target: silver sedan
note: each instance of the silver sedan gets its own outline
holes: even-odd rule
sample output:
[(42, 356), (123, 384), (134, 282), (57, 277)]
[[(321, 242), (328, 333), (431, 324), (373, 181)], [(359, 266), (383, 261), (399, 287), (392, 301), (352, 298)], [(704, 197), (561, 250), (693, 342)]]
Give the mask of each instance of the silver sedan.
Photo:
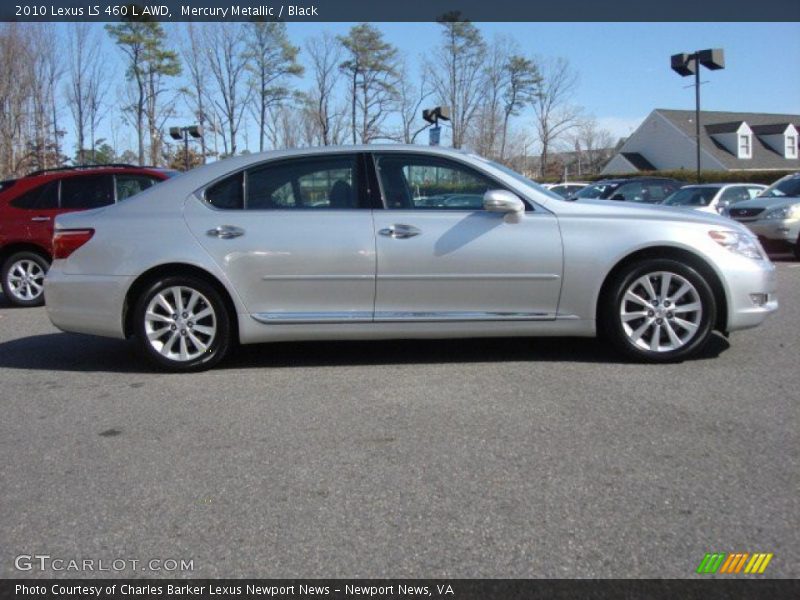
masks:
[(295, 150), (232, 158), (193, 170), (114, 206), (58, 217), (54, 236), (55, 258), (45, 283), (47, 312), (61, 330), (136, 340), (142, 351), (159, 366), (180, 371), (207, 369), (222, 359), (234, 344), (292, 340), (439, 338), (489, 336), (592, 336), (601, 333), (624, 354), (636, 359), (661, 362), (684, 359), (698, 352), (715, 329), (724, 333), (759, 325), (777, 306), (774, 269), (755, 237), (743, 226), (717, 216), (653, 206), (624, 206), (606, 201), (567, 202), (515, 172), (477, 156), (451, 150), (395, 145)]

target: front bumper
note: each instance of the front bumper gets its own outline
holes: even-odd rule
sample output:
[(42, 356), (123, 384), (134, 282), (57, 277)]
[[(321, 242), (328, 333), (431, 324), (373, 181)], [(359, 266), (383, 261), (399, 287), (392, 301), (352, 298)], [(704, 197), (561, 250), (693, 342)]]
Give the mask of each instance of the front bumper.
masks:
[(790, 244), (795, 244), (800, 234), (800, 219), (787, 219), (783, 220), (773, 219), (760, 219), (751, 221), (737, 221), (748, 228), (761, 239), (777, 242), (786, 242)]
[(56, 260), (47, 275), (44, 283), (47, 314), (53, 324), (63, 331), (118, 338), (125, 338), (122, 318), (126, 291), (131, 283), (131, 277), (65, 274), (61, 271)]
[(739, 265), (736, 269), (726, 269), (726, 283), (728, 299), (728, 308), (727, 331), (734, 331), (758, 326), (772, 313), (778, 309), (777, 290), (777, 279), (774, 265), (769, 261), (755, 261), (747, 260), (738, 261)]

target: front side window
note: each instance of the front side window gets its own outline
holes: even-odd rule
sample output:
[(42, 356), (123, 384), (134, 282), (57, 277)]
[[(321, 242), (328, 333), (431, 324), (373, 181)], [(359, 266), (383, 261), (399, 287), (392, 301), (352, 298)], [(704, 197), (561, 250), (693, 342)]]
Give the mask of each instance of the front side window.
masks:
[(97, 208), (113, 204), (114, 200), (113, 184), (111, 175), (83, 175), (61, 179), (61, 209), (77, 209), (81, 210)]
[(502, 189), (502, 187), (477, 171), (465, 165), (437, 157), (418, 155), (402, 155), (389, 154), (376, 156), (376, 164), (382, 190), (388, 209), (483, 210), (483, 195), (490, 189)]
[(21, 195), (17, 198), (11, 201), (11, 205), (17, 208), (31, 210), (45, 210), (58, 208), (58, 188), (59, 182), (55, 180), (35, 188)]

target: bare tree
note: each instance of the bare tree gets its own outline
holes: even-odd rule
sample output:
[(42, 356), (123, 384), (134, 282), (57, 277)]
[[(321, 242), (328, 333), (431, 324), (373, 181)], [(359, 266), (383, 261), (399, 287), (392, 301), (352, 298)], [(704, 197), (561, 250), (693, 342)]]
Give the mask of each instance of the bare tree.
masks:
[(320, 36), (308, 39), (305, 46), (310, 62), (315, 86), (306, 94), (307, 104), (306, 108), (318, 125), (321, 145), (327, 146), (338, 142), (333, 135), (333, 129), (338, 116), (333, 107), (335, 92), (339, 79), (339, 72), (338, 67), (342, 57), (342, 47), (334, 36), (324, 31)]
[(461, 148), (465, 141), (468, 129), (482, 102), (484, 92), (483, 81), (486, 46), (480, 31), (469, 21), (461, 20), (459, 13), (450, 13), (438, 21), (442, 27), (443, 43), (432, 62), (428, 65), (431, 81), (439, 102), (450, 107), (452, 131), (452, 147)]
[(221, 118), (220, 128), (223, 129), (223, 140), (226, 154), (233, 155), (237, 154), (237, 134), (240, 129), (246, 108), (249, 102), (252, 89), (246, 85), (246, 70), (248, 57), (243, 26), (237, 23), (214, 23), (208, 27), (205, 41), (209, 68), (217, 92), (214, 103)]
[(299, 48), (291, 44), (287, 36), (285, 23), (259, 21), (248, 24), (248, 44), (250, 48), (247, 67), (251, 74), (249, 82), (252, 88), (252, 106), (259, 128), (259, 151), (264, 151), (270, 110), (279, 106), (291, 96), (292, 92), (288, 82), (290, 78), (302, 75), (304, 69), (297, 61)]
[(600, 127), (595, 117), (588, 117), (581, 121), (573, 135), (573, 139), (579, 164), (578, 174), (594, 174), (599, 172), (614, 153), (614, 141), (611, 132)]
[(66, 97), (74, 123), (77, 147), (76, 159), (79, 165), (87, 162), (87, 133), (89, 138), (88, 148), (92, 155), (93, 163), (96, 141), (96, 132), (105, 113), (103, 102), (110, 85), (107, 62), (103, 56), (99, 37), (96, 33), (94, 24), (76, 22), (71, 24), (72, 29), (69, 36), (68, 57), (68, 80), (66, 88)]
[(64, 158), (60, 151), (59, 138), (62, 133), (57, 128), (56, 98), (57, 88), (63, 73), (63, 68), (55, 29), (52, 24), (41, 23), (29, 30), (31, 53), (31, 99), (34, 130), (32, 140), (32, 148), (37, 168), (46, 168), (60, 165)]
[(513, 44), (506, 36), (497, 36), (488, 47), (485, 56), (483, 71), (483, 96), (475, 118), (473, 126), (468, 129), (467, 134), (471, 147), (478, 153), (486, 157), (498, 158), (499, 150), (497, 143), (501, 137), (503, 117), (503, 97), (508, 77), (506, 68)]
[(421, 132), (428, 128), (429, 124), (424, 122), (420, 125), (421, 117), (421, 112), (423, 104), (433, 93), (428, 81), (429, 74), (423, 69), (419, 80), (414, 83), (407, 61), (401, 63), (399, 70), (399, 82), (397, 88), (397, 111), (400, 117), (401, 129), (398, 135), (393, 138), (405, 144), (413, 144)]
[[(185, 37), (181, 46), (181, 56), (187, 71), (189, 85), (181, 90), (190, 109), (199, 126), (206, 131), (206, 124), (209, 120), (206, 113), (207, 107), (207, 79), (208, 67), (200, 32), (197, 25), (190, 22), (185, 25)], [(206, 138), (205, 134), (200, 138), (201, 154), (200, 160), (204, 165), (208, 154)]]
[(572, 69), (567, 59), (563, 58), (557, 58), (543, 62), (542, 81), (533, 101), (533, 107), (535, 115), (535, 125), (541, 147), (540, 160), (540, 171), (543, 176), (547, 171), (549, 153), (556, 142), (571, 130), (576, 127), (579, 122), (581, 112), (580, 108), (572, 104), (578, 81), (577, 73)]
[(340, 70), (348, 76), (350, 82), (349, 89), (350, 94), (352, 141), (367, 144), (377, 138), (384, 137), (383, 125), (393, 104), (396, 93), (397, 77), (397, 51), (395, 47), (384, 41), (382, 32), (366, 22), (351, 28), (347, 36), (339, 36), (339, 41), (344, 46), (346, 59), (339, 65)]

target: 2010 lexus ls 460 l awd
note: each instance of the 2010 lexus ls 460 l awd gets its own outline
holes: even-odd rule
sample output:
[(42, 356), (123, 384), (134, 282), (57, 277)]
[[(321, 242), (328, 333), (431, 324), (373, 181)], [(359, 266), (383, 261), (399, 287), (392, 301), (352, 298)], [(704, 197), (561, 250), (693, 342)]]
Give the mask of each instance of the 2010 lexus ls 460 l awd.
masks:
[(51, 321), (62, 330), (123, 338), (134, 336), (144, 353), (160, 366), (175, 370), (198, 370), (217, 364), (234, 344), (289, 340), (423, 338), (560, 335), (591, 336), (601, 332), (624, 353), (648, 361), (675, 361), (697, 353), (715, 329), (724, 332), (756, 326), (777, 308), (774, 268), (749, 230), (723, 217), (661, 207), (623, 205), (608, 201), (567, 202), (513, 171), (479, 157), (450, 150), (408, 146), (355, 146), (278, 152), (232, 158), (201, 167), (150, 189), (123, 203), (88, 212), (58, 216), (54, 237), (55, 259), (45, 281), (46, 305)]

